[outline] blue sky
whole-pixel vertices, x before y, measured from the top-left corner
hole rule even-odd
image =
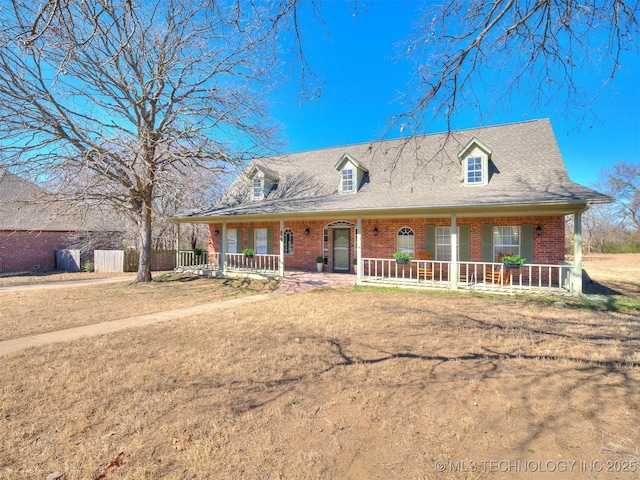
[[[371,141],[381,138],[390,117],[404,109],[397,98],[410,81],[411,64],[397,60],[398,44],[409,36],[419,2],[392,0],[367,2],[354,12],[354,2],[335,0],[322,2],[321,9],[325,25],[316,18],[304,18],[303,23],[304,49],[308,60],[319,79],[323,94],[314,100],[300,101],[296,70],[292,66],[290,80],[272,94],[272,116],[281,124],[287,152],[291,152]],[[579,183],[590,186],[598,180],[598,171],[621,160],[640,163],[640,54],[626,53],[622,58],[623,67],[591,106],[597,119],[586,122],[576,120],[583,112],[568,112],[556,101],[533,110],[527,96],[516,94],[512,104],[502,106],[481,119],[476,109],[460,112],[453,128],[467,128],[541,118],[550,119],[571,179]],[[581,72],[579,81],[592,89],[595,85],[592,72]],[[446,130],[444,122],[435,122],[429,128],[430,133]]]

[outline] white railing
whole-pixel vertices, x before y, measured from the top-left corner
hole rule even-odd
[[[484,262],[457,262],[458,278],[456,284],[457,288],[480,289],[506,291],[523,291],[555,293],[568,290],[572,265],[563,263],[559,265],[543,264],[526,264],[517,269],[505,268],[502,263]],[[362,282],[395,285],[442,287],[447,288],[454,286],[449,274],[451,270],[451,262],[428,260],[412,260],[404,264],[398,264],[395,259],[372,258],[363,258]]]
[[[241,253],[228,253],[226,256],[226,270],[240,272],[263,273],[279,273],[279,255],[256,255],[252,257],[248,257]]]
[[[402,284],[409,285],[413,284],[418,285],[423,284],[448,286],[448,270],[449,262],[436,261],[430,260],[413,260],[409,261],[405,264],[400,264],[394,259],[372,258],[363,258],[363,282],[385,283]]]
[[[197,254],[191,250],[181,251],[178,254],[178,267],[187,266],[196,266],[208,264],[209,256],[207,251]]]

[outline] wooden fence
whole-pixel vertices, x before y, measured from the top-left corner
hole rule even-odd
[[[136,272],[138,268],[139,257],[140,253],[136,250],[94,250],[94,270],[97,272]],[[151,271],[157,271],[174,270],[176,262],[175,250],[153,250],[151,253]]]

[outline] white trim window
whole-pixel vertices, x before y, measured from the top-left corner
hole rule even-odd
[[[285,254],[292,254],[294,253],[293,248],[293,231],[290,229],[285,229],[283,233],[283,237],[284,251]]]
[[[407,253],[414,257],[414,234],[413,230],[407,227],[403,227],[398,231],[397,236],[397,252]]]
[[[483,159],[480,157],[468,157],[466,160],[466,183],[472,185],[479,185],[485,183],[484,179],[483,164]]]
[[[252,180],[252,199],[255,200],[260,200],[264,199],[264,188],[263,179],[259,177],[254,177]]]
[[[255,243],[254,241],[255,249],[255,253],[258,255],[266,255],[268,250],[267,233],[267,228],[258,228],[254,230],[254,235]]]
[[[354,169],[343,169],[341,172],[341,191],[344,193],[352,193],[354,190]]]
[[[227,254],[228,253],[238,253],[237,238],[237,230],[235,229],[230,229],[226,231],[227,236],[226,249]]]
[[[500,253],[512,255],[520,255],[520,226],[493,226],[493,255],[494,261],[497,261],[498,256]]]

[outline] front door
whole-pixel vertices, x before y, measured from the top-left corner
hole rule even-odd
[[[350,272],[350,229],[335,228],[333,231],[333,272]]]

